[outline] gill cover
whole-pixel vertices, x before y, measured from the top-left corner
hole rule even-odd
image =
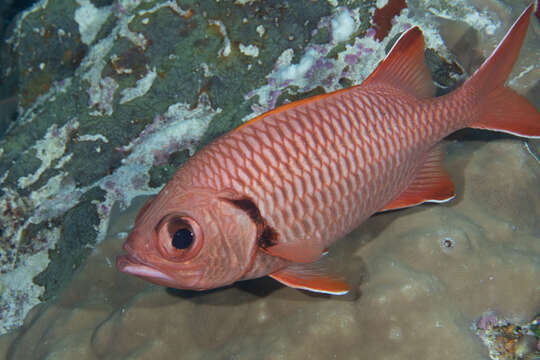
[[[188,263],[201,268],[202,276],[198,285],[202,288],[208,288],[226,285],[237,281],[249,270],[257,249],[257,226],[246,212],[230,203],[221,193],[208,197],[196,192],[193,197],[187,199],[182,211],[176,210],[164,216],[156,229],[158,249],[166,259],[179,265]],[[192,234],[192,241],[188,244],[189,238]]]

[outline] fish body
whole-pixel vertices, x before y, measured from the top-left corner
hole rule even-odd
[[[464,127],[484,128],[529,137],[540,137],[540,114],[532,105],[504,85],[518,54],[527,29],[532,5],[516,22],[497,50],[463,86],[448,95],[436,98],[429,71],[423,62],[424,43],[421,31],[416,26],[404,33],[374,72],[361,85],[288,104],[261,115],[219,138],[198,152],[184,164],[156,197],[147,203],[138,216],[124,247],[128,254],[117,258],[117,265],[120,270],[166,286],[200,290],[218,287],[242,280],[268,275],[289,286],[334,294],[345,294],[349,288],[344,279],[328,274],[318,261],[331,245],[376,212],[413,206],[426,202],[443,202],[454,198],[454,187],[449,175],[443,168],[443,152],[438,144],[444,137]]]

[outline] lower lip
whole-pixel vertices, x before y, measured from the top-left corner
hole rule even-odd
[[[136,259],[128,254],[126,255],[121,255],[116,258],[116,265],[118,270],[125,273],[149,279],[155,282],[161,282],[174,283],[174,280],[167,275],[160,271],[154,268],[141,263]]]
[[[175,280],[164,273],[150,266],[144,264],[134,257],[129,254],[116,256],[116,266],[119,271],[142,278],[146,280],[161,285],[181,289],[198,289],[195,285],[199,282],[202,275],[201,272],[192,273],[189,278],[192,281],[187,281],[188,279],[184,279],[185,283],[183,283],[181,287]]]
[[[124,271],[131,266],[143,265],[141,263],[131,256],[127,254],[125,255],[121,255],[116,257],[116,266],[119,271],[123,272],[127,272],[128,271]]]

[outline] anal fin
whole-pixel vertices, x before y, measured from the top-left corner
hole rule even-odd
[[[342,277],[331,274],[326,268],[324,259],[313,263],[305,264],[293,264],[279,271],[269,274],[270,277],[289,287],[334,295],[342,295],[347,294],[350,288]]]
[[[448,201],[454,198],[454,185],[448,173],[443,167],[444,153],[442,146],[436,146],[427,156],[425,162],[419,171],[416,177],[409,187],[396,198],[379,211],[386,211],[410,207],[421,204],[425,202],[435,202],[439,203]]]

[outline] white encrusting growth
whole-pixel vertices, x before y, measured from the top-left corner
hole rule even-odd
[[[51,230],[46,230],[47,234],[42,237],[48,239],[49,243],[43,245],[43,251],[25,258],[21,259],[21,263],[12,271],[3,274],[0,278],[0,308],[2,308],[2,321],[0,321],[0,335],[12,330],[13,324],[17,322],[22,323],[26,314],[36,305],[41,304],[40,296],[42,296],[44,288],[34,283],[32,278],[46,269],[50,261],[48,252],[60,237],[60,231],[58,227]]]
[[[235,0],[234,4],[237,5],[248,5],[252,4],[255,0]]]
[[[89,83],[88,92],[89,100],[87,105],[91,108],[97,107],[90,114],[94,116],[109,115],[113,114],[112,104],[115,92],[118,85],[112,78],[102,78],[102,71],[106,64],[105,55],[109,53],[120,30],[120,25],[112,30],[109,36],[102,39],[97,43],[90,47],[87,55],[83,60],[78,70],[83,72],[82,79]],[[120,20],[126,22],[126,26],[130,19]]]
[[[119,85],[112,77],[106,77],[102,78],[98,78],[97,83],[93,86],[89,87],[88,93],[90,96],[89,107],[96,107],[96,110],[91,111],[89,115],[96,116],[111,116],[113,113],[113,108],[114,94]]]
[[[79,140],[77,141],[95,141],[99,140],[105,143],[108,143],[109,141],[106,137],[101,134],[95,134],[93,135],[87,134],[83,135],[79,135],[77,139]]]
[[[376,6],[379,10],[380,9],[384,7],[388,4],[388,0],[377,0],[376,2]]]
[[[159,115],[156,121],[162,125],[152,124],[148,125],[150,129],[143,141],[136,141],[127,146],[131,151],[130,156],[122,162],[126,164],[133,163],[146,163],[149,167],[154,163],[156,151],[168,152],[168,146],[177,144],[180,141],[184,141],[186,145],[192,145],[184,147],[192,151],[197,139],[199,139],[204,134],[211,119],[214,115],[221,112],[220,108],[214,111],[205,103],[194,109],[190,109],[189,104],[177,103],[168,107],[167,111],[163,115]]]
[[[45,185],[31,193],[29,197],[32,201],[36,208],[34,212],[29,218],[27,223],[25,223],[25,227],[30,223],[38,224],[43,221],[47,221],[63,214],[78,203],[83,193],[82,189],[76,187],[75,183],[64,170],[57,175],[49,179]]]
[[[277,80],[282,82],[287,80],[291,80],[303,77],[314,65],[318,55],[316,51],[312,49],[310,49],[303,55],[298,64],[290,64],[290,62],[294,53],[292,49],[288,49],[283,52],[278,60],[278,62],[281,60],[285,66],[282,66],[278,71],[276,75]]]
[[[40,167],[32,174],[19,178],[17,183],[20,188],[24,188],[36,182],[44,171],[49,168],[54,160],[58,159],[64,155],[67,143],[72,132],[78,128],[79,122],[74,118],[66,123],[66,124],[59,129],[55,123],[48,129],[43,139],[38,141],[30,149],[35,151],[35,155],[41,162]]]
[[[332,36],[332,40],[335,42],[339,42],[347,40],[352,34],[356,29],[357,26],[349,10],[345,8],[341,8],[340,12],[337,16],[333,18],[331,22]]]
[[[93,116],[109,116],[113,114],[114,95],[119,85],[112,77],[102,77],[103,70],[108,61],[107,55],[116,60],[115,55],[109,54],[115,41],[119,37],[123,37],[127,39],[144,51],[148,45],[148,41],[142,33],[136,33],[130,30],[129,25],[136,15],[127,15],[119,18],[117,24],[111,31],[109,35],[90,47],[89,52],[82,62],[78,70],[83,72],[82,79],[91,84],[88,89],[89,101],[89,107],[93,109],[89,114]],[[151,85],[152,77],[155,77],[153,69],[142,83],[137,82],[137,87],[131,92],[127,89],[127,97],[123,97],[124,102],[131,100],[138,96],[141,96],[146,86]],[[164,7],[169,7],[180,15],[185,16],[190,13],[180,9],[173,1],[169,1],[143,11],[141,15],[145,15]],[[118,6],[127,11],[137,7],[142,0],[125,1],[119,1]],[[132,69],[123,69],[123,73],[130,73]]]
[[[88,0],[78,0],[76,1],[79,6],[75,12],[74,18],[79,27],[79,32],[81,36],[81,39],[84,44],[89,45],[94,41],[95,37],[103,24],[104,24],[111,12],[111,6],[105,6],[100,8],[96,8],[93,3]]]
[[[219,20],[208,20],[208,23],[211,25],[217,26],[223,38],[224,45],[223,46],[219,51],[219,55],[225,57],[229,55],[231,51],[231,47],[230,40],[228,37],[226,28],[224,24]]]
[[[259,53],[259,48],[256,46],[251,44],[246,46],[241,43],[239,45],[240,52],[247,56],[256,57],[258,57]]]
[[[151,14],[157,11],[162,8],[167,7],[168,7],[173,11],[179,15],[185,17],[189,16],[190,15],[190,11],[183,10],[180,6],[178,6],[177,2],[173,0],[168,0],[170,1],[166,1],[159,3],[158,3],[151,8],[150,9],[140,10],[137,12],[139,16]]]
[[[263,35],[264,35],[266,31],[263,25],[258,25],[256,29],[257,34],[258,32],[259,37],[263,37]]]
[[[150,89],[157,75],[155,67],[152,70],[148,71],[146,75],[142,78],[138,80],[135,87],[131,88],[124,88],[120,93],[122,97],[118,103],[123,104],[146,94]]]

